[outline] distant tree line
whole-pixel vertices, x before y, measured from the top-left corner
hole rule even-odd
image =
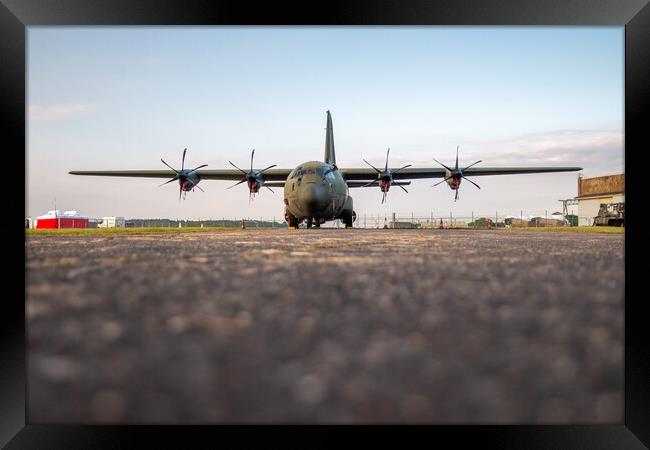
[[[182,220],[164,219],[161,218],[157,219],[126,219],[125,227],[131,227],[135,228],[142,227],[180,227],[195,227],[233,227],[240,228],[242,225],[242,219],[232,220],[225,219],[205,220]],[[286,227],[287,223],[284,221],[280,222],[267,220],[244,219],[245,227]]]
[[[486,228],[503,227],[505,226],[504,222],[495,222],[490,218],[479,218],[471,222],[469,222],[467,226],[470,228]]]

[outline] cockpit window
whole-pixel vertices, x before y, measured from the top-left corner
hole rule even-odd
[[[319,166],[315,168],[304,168],[302,166],[295,168],[291,175],[291,179],[306,175],[317,175],[323,177],[333,170],[330,166]]]
[[[300,167],[295,168],[291,173],[290,179],[292,179],[296,178],[301,175],[302,167],[303,166],[298,166]]]

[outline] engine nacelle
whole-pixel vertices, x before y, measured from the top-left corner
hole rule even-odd
[[[459,189],[461,182],[461,177],[459,176],[453,176],[447,180],[447,184],[449,185],[450,189],[455,190]]]
[[[247,181],[248,188],[251,193],[257,193],[260,189],[262,185],[261,181],[255,178],[249,178]]]
[[[189,175],[180,176],[178,180],[182,191],[190,191],[199,184],[200,178],[195,174],[193,173]]]
[[[384,192],[388,192],[390,188],[391,184],[391,180],[388,178],[381,178],[379,182],[379,186],[381,191]]]

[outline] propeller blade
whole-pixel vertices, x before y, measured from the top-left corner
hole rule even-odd
[[[433,157],[434,161],[435,161],[446,169],[450,171],[450,172],[454,170],[445,165],[440,162],[434,158]]]
[[[455,196],[455,201],[459,200],[458,199],[458,197],[459,189],[454,190],[456,191]]]
[[[274,192],[270,187],[266,186],[263,187],[265,187],[271,191],[273,194]]]
[[[376,170],[378,174],[379,172],[381,175],[381,171],[368,162],[364,159],[363,160],[363,161],[375,170]]]
[[[180,202],[183,191],[181,186],[179,184],[179,202]]]
[[[230,189],[234,187],[247,181],[245,178],[235,184],[227,188],[228,189]]]
[[[407,193],[409,192],[401,185],[396,185],[399,187]]]
[[[386,156],[385,171],[389,170],[388,169],[388,160],[390,148],[389,149],[388,147]]]
[[[197,188],[200,190],[205,193],[205,192],[202,188],[197,185],[193,186]]]
[[[458,151],[459,147],[457,144],[457,152],[456,159],[455,168],[458,169]]]
[[[253,149],[251,155],[251,168],[250,170],[252,173],[253,169],[253,161],[255,149]]]
[[[443,180],[431,186],[434,187],[444,182],[445,182],[451,178],[453,177],[451,176],[444,178]]]
[[[195,171],[201,168],[208,166],[208,164],[204,164],[204,165],[199,166],[191,170],[190,173]]]
[[[461,177],[474,185],[478,188],[480,189],[480,186],[463,175],[461,175]]]
[[[476,164],[480,163],[481,161],[482,163],[482,160],[478,160],[480,161],[477,161],[474,163],[462,169],[462,171],[464,171],[469,168]]]
[[[360,187],[366,187],[370,186],[375,183],[379,181],[379,179],[376,179]]]
[[[383,192],[382,203],[383,204],[384,204],[386,197],[386,192]]]
[[[262,173],[267,170],[276,166],[277,166],[277,164],[273,164],[275,165],[272,165],[258,172],[261,173]]]
[[[186,154],[187,148],[185,148],[183,152],[182,161],[182,166],[181,170],[184,170],[184,162]]]
[[[392,171],[393,175],[394,174],[403,169],[410,167],[413,164],[408,164],[402,167]]]
[[[228,162],[234,167],[240,171],[245,175],[248,175],[248,173],[242,169],[240,168],[230,161]]]
[[[161,162],[171,169],[172,170],[177,174],[179,173],[179,172],[168,164],[161,158]]]
[[[160,187],[167,184],[172,182],[178,180],[179,177],[177,176],[164,183],[158,186],[159,187]]]

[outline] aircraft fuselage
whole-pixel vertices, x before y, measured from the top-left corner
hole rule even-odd
[[[331,220],[352,216],[352,199],[348,194],[348,187],[341,173],[334,165],[317,161],[309,161],[298,166],[288,175],[284,188],[284,200],[286,213],[299,221],[305,219],[314,220],[316,224]]]

